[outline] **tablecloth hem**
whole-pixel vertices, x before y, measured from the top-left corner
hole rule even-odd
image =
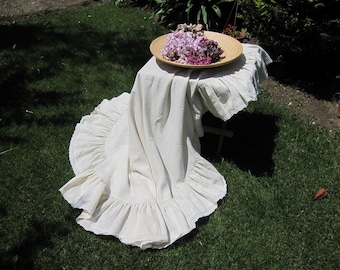
[[[226,183],[224,179],[212,165],[207,161],[198,155],[195,166],[186,178],[184,182],[180,182],[173,190],[173,197],[167,201],[157,202],[127,202],[114,197],[106,184],[106,180],[101,178],[95,170],[90,170],[80,175],[76,176],[63,186],[60,191],[67,202],[75,208],[84,209],[77,219],[77,223],[86,230],[102,235],[111,235],[117,237],[123,243],[134,246],[138,246],[142,249],[150,248],[154,248],[158,249],[166,247],[195,228],[198,219],[209,215],[214,212],[217,207],[217,202],[225,196],[226,192]]]

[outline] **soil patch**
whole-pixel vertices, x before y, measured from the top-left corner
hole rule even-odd
[[[340,127],[340,118],[337,117],[338,103],[336,99],[329,101],[318,99],[312,95],[304,92],[297,88],[292,87],[281,84],[273,79],[270,77],[261,84],[267,89],[270,94],[273,101],[286,106],[294,112],[299,114],[307,121],[311,124],[325,128],[331,132],[339,131]]]

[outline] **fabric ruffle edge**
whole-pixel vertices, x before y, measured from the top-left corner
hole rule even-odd
[[[122,93],[121,95],[110,100],[104,99],[94,110],[90,115],[84,116],[76,126],[70,141],[69,154],[69,159],[72,167],[76,175],[94,167],[102,162],[106,158],[105,153],[105,143],[110,132],[115,124],[121,117],[121,116],[127,112],[130,98],[130,93]]]
[[[231,73],[220,74],[220,79],[216,81],[217,73],[213,74],[211,70],[204,71],[207,78],[211,78],[216,77],[212,80],[201,80],[198,86],[198,90],[206,107],[214,116],[226,121],[239,112],[246,108],[251,101],[256,101],[260,90],[260,83],[268,77],[266,66],[273,61],[264,49],[257,45],[247,44],[243,44],[243,51],[246,56],[235,62],[229,65],[234,65],[236,70]]]
[[[166,201],[142,202],[138,203],[126,202],[112,196],[106,180],[101,178],[94,168],[106,159],[104,146],[108,135],[115,124],[127,110],[129,101],[129,94],[125,93],[111,100],[105,100],[89,115],[82,118],[81,122],[77,125],[70,144],[70,161],[76,175],[59,190],[69,205],[83,210],[76,222],[86,230],[101,235],[111,235],[117,237],[122,243],[138,247],[142,249],[153,248],[165,248],[195,228],[197,219],[210,215],[217,207],[217,202],[225,196],[227,187],[225,180],[212,164],[203,158],[197,152],[195,165],[183,181],[175,186],[172,192],[172,198]]]
[[[77,223],[85,229],[99,235],[111,235],[117,237],[122,243],[142,248],[140,249],[154,248],[158,249],[167,247],[175,241],[188,233],[196,227],[196,221],[200,218],[207,216],[214,212],[217,207],[217,202],[225,196],[226,192],[226,186],[224,178],[220,175],[212,165],[202,158],[198,156],[195,166],[184,182],[176,186],[173,192],[173,196],[170,200],[162,202],[143,202],[137,203],[125,202],[110,196],[110,192],[103,179],[98,176],[94,170],[90,170],[72,179],[60,189],[65,199],[75,208],[84,209],[77,219]]]

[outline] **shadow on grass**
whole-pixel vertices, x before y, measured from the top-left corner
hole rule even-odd
[[[122,67],[123,71],[127,68],[137,71],[150,56],[148,46],[150,41],[137,32],[133,39],[127,39],[118,32],[101,33],[87,26],[82,25],[75,30],[68,26],[34,25],[22,25],[8,25],[0,26],[1,41],[0,42],[1,55],[0,68],[0,111],[1,125],[6,125],[12,123],[24,123],[35,121],[32,117],[27,117],[27,110],[32,110],[37,107],[46,107],[55,106],[60,107],[60,115],[48,117],[36,124],[41,125],[49,124],[58,125],[74,120],[74,116],[70,110],[65,114],[65,108],[76,107],[87,102],[81,91],[81,85],[85,83],[79,78],[82,74],[76,75],[76,69],[72,75],[67,74],[66,63],[72,67],[73,63],[77,69],[79,65],[89,65],[100,68],[103,60]],[[69,76],[74,76],[70,79],[70,89],[58,90],[54,85],[49,89],[33,89],[32,84],[36,82],[43,82],[61,76]]]
[[[34,269],[34,256],[37,251],[52,245],[51,238],[56,236],[63,237],[67,235],[71,231],[61,222],[51,223],[45,223],[35,220],[28,227],[30,228],[28,232],[24,235],[22,240],[21,245],[14,247],[3,254],[1,254],[1,263],[0,265],[1,269],[23,269],[27,270]]]
[[[226,129],[235,132],[232,138],[224,137],[222,152],[220,157],[216,157],[219,135],[207,133],[201,139],[201,154],[206,158],[213,161],[222,158],[235,164],[242,170],[249,171],[255,176],[272,176],[274,168],[272,156],[275,145],[275,138],[278,132],[278,128],[276,125],[276,117],[257,113],[240,112],[229,120],[228,119]],[[208,126],[221,127],[222,121],[208,113],[203,116],[202,123]]]

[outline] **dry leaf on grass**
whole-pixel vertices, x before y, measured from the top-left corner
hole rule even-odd
[[[321,199],[327,196],[328,195],[328,191],[326,189],[322,188],[320,189],[314,194],[313,199],[314,200]]]

